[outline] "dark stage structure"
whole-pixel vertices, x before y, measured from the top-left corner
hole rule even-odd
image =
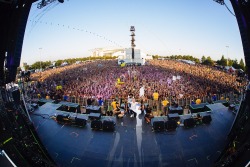
[[[250,143],[250,85],[244,90],[239,110],[236,114],[235,118],[226,111],[215,112],[217,107],[226,107],[218,103],[213,105],[211,117],[207,116],[205,122],[209,125],[202,125],[185,129],[176,128],[176,124],[167,124],[168,129],[176,129],[175,132],[152,132],[151,126],[140,122],[140,114],[136,121],[129,118],[124,118],[124,122],[116,121],[115,132],[91,131],[87,122],[85,129],[79,129],[79,127],[68,127],[59,125],[51,119],[47,120],[47,114],[38,117],[31,115],[27,112],[25,102],[20,93],[15,86],[10,86],[7,90],[5,85],[15,81],[17,70],[20,64],[21,54],[25,29],[31,5],[39,0],[0,0],[0,113],[0,165],[13,166],[32,166],[40,167],[49,166],[219,166],[245,166],[249,163]],[[246,74],[250,80],[250,2],[247,0],[230,0],[239,26],[247,69]],[[36,112],[46,112],[48,108],[52,115],[61,104],[54,104],[44,101],[42,107],[37,109]],[[57,0],[40,0],[36,7],[40,9],[51,3],[57,2]],[[133,51],[135,46],[134,42],[135,30],[131,25],[131,46]],[[213,0],[222,5],[226,5],[224,0]],[[72,106],[73,109],[79,111],[77,106]],[[192,143],[197,139],[199,145]],[[228,132],[224,128],[229,126]],[[218,118],[223,118],[222,123]],[[64,0],[58,0],[62,4]],[[214,145],[215,149],[211,149]]]

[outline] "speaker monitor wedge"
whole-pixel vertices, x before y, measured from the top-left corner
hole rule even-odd
[[[114,131],[115,127],[115,122],[112,120],[104,120],[102,124],[103,130],[106,131]]]
[[[78,118],[76,116],[75,121],[75,125],[82,127],[85,127],[87,122],[87,120],[86,119]]]
[[[185,119],[184,122],[184,127],[188,128],[193,127],[195,126],[195,122],[193,118],[187,118],[189,119]]]
[[[177,122],[174,120],[169,120],[165,122],[165,126],[166,130],[171,131],[172,130],[176,130],[177,126]]]
[[[212,120],[211,115],[206,115],[202,117],[202,122],[205,124],[209,124]]]
[[[92,120],[91,123],[91,128],[95,130],[101,130],[102,128],[102,121],[98,120]]]

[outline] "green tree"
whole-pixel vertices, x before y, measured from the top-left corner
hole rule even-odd
[[[57,60],[55,63],[56,68],[57,67],[62,65],[61,64],[65,61],[61,60]]]
[[[201,59],[201,63],[204,63],[206,61],[206,57],[203,55]]]
[[[232,66],[234,62],[234,60],[231,60],[229,57],[227,60],[227,66]]]
[[[196,59],[195,57],[194,62],[198,64],[199,62],[200,64],[200,61],[197,57]]]
[[[236,58],[233,62],[232,66],[236,69],[239,69],[240,68],[240,64],[239,66],[238,62]]]
[[[214,65],[214,61],[212,60],[210,56],[206,57],[208,58],[201,64],[212,66]]]
[[[227,59],[224,58],[224,56],[223,54],[220,60],[220,64],[218,65],[227,66]]]
[[[152,55],[153,59],[158,59],[160,57],[157,55],[153,55],[153,57]]]
[[[245,71],[245,65],[243,60],[242,57],[239,64],[240,68],[241,69]]]
[[[40,67],[42,63],[43,62],[39,63],[41,62],[39,61],[36,62],[31,65],[32,70],[33,69],[40,69]]]

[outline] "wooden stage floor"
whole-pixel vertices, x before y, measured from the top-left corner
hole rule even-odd
[[[212,166],[215,161],[224,147],[227,139],[227,135],[233,122],[235,115],[221,104],[210,104],[212,121],[209,125],[198,125],[192,128],[186,128],[179,126],[176,131],[168,132],[153,132],[151,125],[145,122],[142,115],[138,115],[137,118],[124,117],[123,119],[116,119],[116,127],[114,132],[95,131],[90,128],[90,122],[88,122],[86,127],[82,128],[68,125],[59,124],[54,120],[49,117],[60,111],[56,110],[60,105],[48,102],[37,109],[31,115],[35,127],[41,140],[51,156],[55,161],[59,167],[117,167],[121,166],[126,167],[162,167],[166,166],[173,167],[178,166],[187,167],[203,167]]]

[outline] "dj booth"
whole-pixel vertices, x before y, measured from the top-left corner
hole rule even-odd
[[[183,108],[179,106],[177,107],[171,106],[170,105],[168,109],[170,114],[176,113],[180,115],[183,115]]]
[[[190,103],[189,108],[192,114],[193,113],[197,113],[201,112],[210,111],[210,109],[206,106],[210,104],[208,103],[202,103],[200,104],[191,104]]]

